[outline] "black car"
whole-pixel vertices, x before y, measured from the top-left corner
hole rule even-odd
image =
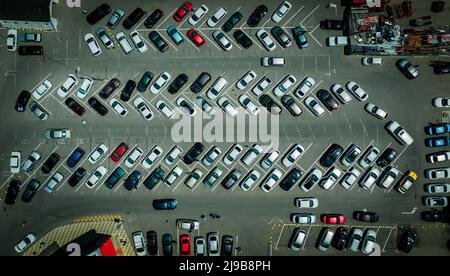
[[[408,230],[404,232],[400,240],[398,247],[399,250],[405,253],[410,253],[414,246],[416,245],[417,235],[413,230]]]
[[[211,76],[210,74],[206,72],[202,72],[199,76],[190,87],[190,90],[194,93],[200,93],[205,86],[210,82],[212,77]]]
[[[447,65],[437,66],[434,67],[434,73],[437,74],[449,74],[450,72],[450,64]]]
[[[77,101],[70,97],[65,100],[65,103],[68,108],[69,108],[79,116],[83,116],[86,110],[85,109],[85,108],[80,105]]]
[[[158,248],[157,243],[157,233],[154,231],[149,231],[146,233],[147,247],[147,248],[149,255],[153,256],[157,255]]]
[[[18,50],[18,54],[24,56],[39,56],[44,54],[44,50],[43,46],[32,45],[30,46],[19,46]]]
[[[232,236],[228,235],[224,235],[222,236],[221,251],[221,256],[229,257],[232,256],[233,250],[233,246],[234,240]]]
[[[222,27],[223,31],[228,32],[232,30],[236,25],[243,17],[243,15],[238,11],[237,11],[224,23]]]
[[[262,105],[268,109],[268,111],[275,115],[279,115],[282,113],[282,109],[280,105],[275,102],[269,95],[262,95],[259,99],[259,101]]]
[[[129,191],[130,191],[137,188],[139,182],[142,177],[142,173],[136,170],[131,173],[125,181],[124,183],[124,187]]]
[[[349,238],[349,234],[348,230],[344,227],[338,227],[333,237],[332,244],[332,246],[336,248],[338,250],[342,251],[345,247]]]
[[[110,13],[111,13],[111,7],[107,4],[102,4],[93,11],[87,15],[86,19],[89,24],[92,25],[96,24],[98,22]]]
[[[321,165],[327,168],[331,167],[339,158],[342,154],[344,150],[340,145],[336,144],[332,144],[328,149],[322,156],[319,162],[320,162]]]
[[[173,254],[173,248],[172,243],[173,245],[173,240],[171,234],[170,234],[167,233],[162,236],[162,243],[163,255],[166,256],[172,256]]]
[[[361,152],[361,150],[357,145],[353,144],[352,144],[343,154],[340,159],[340,160],[343,165],[348,165],[344,163],[347,163],[352,164],[357,159]]]
[[[125,102],[129,100],[131,97],[136,87],[136,82],[132,80],[128,80],[124,88],[121,93],[120,98],[121,100]]]
[[[372,212],[358,211],[354,211],[353,213],[353,217],[354,219],[359,221],[373,223],[378,222],[379,218],[379,217],[376,213]]]
[[[241,30],[238,30],[233,33],[233,36],[239,44],[241,44],[243,48],[247,49],[251,47],[253,43],[249,36]]]
[[[205,148],[203,144],[199,143],[195,143],[192,147],[186,154],[183,158],[184,163],[188,165],[193,163],[201,154],[204,150]]]
[[[303,174],[299,169],[295,168],[293,169],[292,169],[280,183],[280,186],[283,190],[288,191],[300,180]]]
[[[16,101],[15,106],[15,110],[18,112],[24,112],[26,109],[26,107],[31,97],[31,93],[27,91],[23,90],[19,95]]]
[[[344,28],[344,22],[340,20],[332,20],[328,19],[320,22],[320,28],[326,30],[343,30]]]
[[[281,27],[277,26],[276,26],[271,29],[271,33],[280,45],[284,48],[291,46],[292,42],[291,38],[288,35]]]
[[[15,203],[19,193],[21,185],[22,185],[20,180],[12,180],[9,185],[5,199],[5,203],[9,205],[13,205]]]
[[[340,105],[334,98],[331,94],[331,93],[326,90],[322,89],[320,89],[316,94],[318,98],[325,106],[329,111],[333,112],[337,110]]]
[[[27,185],[27,186],[25,190],[22,195],[21,200],[26,203],[30,203],[35,195],[41,184],[38,180],[34,179]]]
[[[145,13],[142,9],[138,7],[128,16],[127,16],[123,22],[123,27],[127,30],[131,29],[134,25],[138,23],[145,14]]]
[[[154,77],[154,75],[152,72],[148,71],[144,73],[144,74],[138,83],[137,88],[138,91],[142,93],[143,93],[147,90],[150,85],[150,84]]]
[[[72,174],[68,181],[68,184],[72,187],[76,187],[81,180],[83,179],[87,172],[83,167],[80,167]]]
[[[144,25],[145,27],[150,29],[151,28],[161,19],[164,14],[162,10],[158,9],[157,9],[151,13],[144,22]]]
[[[41,168],[41,171],[45,174],[47,174],[51,172],[52,170],[60,160],[61,158],[59,154],[55,153],[52,153],[43,164]]]
[[[395,160],[397,156],[397,152],[393,149],[392,148],[388,148],[383,152],[377,160],[376,163],[380,168],[383,168],[388,166]]]
[[[238,169],[235,169],[227,175],[221,183],[222,187],[223,187],[227,190],[231,189],[238,181],[241,176],[242,176],[242,172]]]
[[[96,111],[102,116],[106,116],[108,113],[108,109],[100,102],[95,97],[91,97],[88,101],[88,104]]]
[[[143,183],[144,186],[150,190],[152,190],[157,184],[160,181],[165,177],[165,173],[163,169],[160,167],[159,167],[153,171],[145,180]]]
[[[99,95],[100,95],[100,97],[106,100],[116,89],[120,87],[121,83],[117,78],[113,78],[115,79],[112,79],[104,86]]]
[[[125,174],[126,173],[125,170],[120,167],[117,167],[113,172],[107,179],[105,182],[105,186],[110,189],[113,189],[115,186]]]
[[[263,17],[267,15],[268,11],[268,10],[267,6],[263,5],[261,5],[257,7],[250,16],[248,20],[247,19],[247,24],[251,27],[256,27],[261,21]]]
[[[170,85],[168,88],[168,92],[172,94],[176,94],[189,80],[189,77],[185,74],[179,74]]]
[[[168,44],[167,43],[161,36],[158,32],[154,31],[153,31],[149,33],[149,38],[155,46],[160,52],[166,52],[169,48]]]
[[[429,222],[447,222],[449,221],[449,217],[447,213],[443,211],[431,210],[433,211],[425,211],[421,213],[421,216],[422,220]]]

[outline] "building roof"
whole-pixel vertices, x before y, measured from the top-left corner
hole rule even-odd
[[[17,21],[44,22],[49,22],[51,17],[51,6],[52,0],[0,0],[0,20]]]

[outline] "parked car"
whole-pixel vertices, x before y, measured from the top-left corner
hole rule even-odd
[[[234,241],[234,240],[232,236],[230,235],[224,235],[222,236],[221,251],[221,256],[226,257],[230,257],[233,255],[234,245],[233,247]]]
[[[85,78],[82,84],[78,90],[77,95],[78,98],[83,100],[87,95],[91,89],[93,85],[94,81],[90,78]]]
[[[160,52],[164,53],[165,52],[169,49],[169,45],[167,43],[157,31],[151,31],[148,36],[150,40]]]
[[[283,179],[280,183],[280,185],[279,185],[283,190],[288,191],[300,180],[303,175],[302,171],[296,168],[293,168]]]
[[[45,185],[44,191],[48,193],[52,193],[58,184],[59,184],[63,181],[64,177],[61,173],[57,172],[47,181],[46,186]]]
[[[93,189],[107,173],[109,171],[103,166],[99,166],[91,175],[87,180],[85,184],[89,189]]]
[[[305,151],[305,149],[299,144],[295,144],[295,145],[290,148],[290,149],[285,155],[282,160],[282,164],[287,168],[291,167],[303,154]]]
[[[387,167],[388,166],[396,159],[398,154],[397,153],[394,149],[390,148],[387,148],[378,158],[376,162],[377,165],[381,168]]]
[[[124,186],[126,190],[130,191],[134,189],[137,189],[138,187],[139,182],[142,177],[142,173],[139,171],[135,170],[127,177],[124,183]]]
[[[119,9],[116,9],[107,22],[107,27],[111,29],[115,29],[116,27],[122,19],[125,13],[126,12],[122,9],[118,8]]]
[[[280,170],[276,169],[273,169],[271,173],[267,176],[264,182],[260,186],[263,191],[267,193],[274,189],[275,186],[281,178],[283,174]]]
[[[154,209],[157,210],[172,210],[176,209],[178,204],[177,200],[173,199],[156,199],[158,200],[153,200],[153,202],[152,204]]]
[[[195,26],[209,11],[208,7],[207,6],[202,4],[197,8],[193,14],[188,20],[189,24],[190,24],[193,26]]]
[[[416,245],[417,235],[414,231],[415,230],[407,230],[402,234],[398,247],[399,250],[405,253],[410,253],[414,246]]]
[[[272,16],[272,20],[276,23],[279,23],[289,11],[292,7],[292,3],[291,5],[288,1],[284,1],[276,10],[273,14]]]
[[[369,103],[365,105],[365,110],[370,114],[378,119],[383,120],[387,118],[388,114],[387,112],[375,105],[371,103]]]
[[[69,168],[74,168],[81,160],[84,156],[85,155],[85,151],[82,148],[78,147],[77,147],[67,159],[66,163]]]
[[[289,247],[292,251],[296,252],[300,251],[303,247],[306,241],[306,237],[307,235],[305,231],[299,229],[301,228],[297,227],[295,227],[293,232],[289,241]]]
[[[151,190],[160,182],[158,181],[162,181],[165,176],[165,172],[161,167],[157,167],[144,181],[143,184],[147,189]]]
[[[302,98],[307,94],[315,87],[316,83],[314,79],[310,77],[307,77],[307,78],[303,80],[296,90],[295,89],[294,95],[298,97],[298,98]]]
[[[218,106],[222,109],[224,113],[230,117],[236,117],[238,113],[237,109],[236,108],[227,97],[223,96],[224,97],[220,97],[217,101]]]
[[[379,179],[378,181],[378,185],[383,188],[388,189],[391,185],[395,183],[396,178],[400,175],[400,171],[397,169],[392,167],[388,167],[383,173]]]
[[[117,78],[113,78],[103,87],[99,94],[102,99],[108,99],[114,92],[116,90],[120,87],[121,83]]]
[[[171,166],[175,161],[182,153],[183,151],[180,147],[176,146],[174,146],[168,153],[165,158],[165,161],[167,165]]]
[[[340,105],[333,97],[330,92],[326,91],[328,90],[321,89],[316,93],[317,97],[325,106],[329,111],[333,112],[337,110]]]
[[[331,167],[339,158],[342,154],[344,150],[340,145],[336,144],[332,144],[322,156],[319,161],[319,163],[323,166],[327,168]]]
[[[88,48],[93,56],[100,56],[102,53],[102,51],[95,38],[92,33],[89,33],[85,35],[84,39],[88,47]]]
[[[111,13],[111,7],[107,4],[101,4],[101,5],[97,7],[97,8],[87,15],[86,19],[87,21],[90,25],[94,25],[105,17],[110,13]]]
[[[123,32],[118,32],[120,33],[116,34],[116,38],[125,54],[127,54],[131,53],[134,49],[128,40],[126,36]]]
[[[17,253],[21,253],[28,249],[35,241],[36,243],[37,238],[34,233],[29,233],[17,243],[14,248]]]
[[[193,105],[189,102],[188,102],[186,98],[182,97],[179,97],[176,102],[177,106],[181,108],[187,115],[191,117],[195,116],[197,112]]]
[[[150,92],[153,94],[158,94],[163,88],[170,80],[171,79],[171,75],[167,72],[163,72],[156,80],[152,85],[150,88]]]
[[[188,165],[192,164],[195,161],[197,161],[197,159],[203,152],[205,148],[203,144],[196,142],[192,147],[185,155],[183,158],[184,163]]]
[[[434,179],[432,180],[439,179],[446,179],[450,178],[450,167],[442,167],[444,168],[439,168],[429,169],[425,170],[424,173],[425,178],[430,179]]]
[[[248,112],[254,116],[258,115],[260,111],[260,109],[257,104],[246,95],[241,95],[238,99],[239,102]]]
[[[112,98],[109,102],[109,104],[115,112],[123,118],[125,118],[128,114],[128,109],[119,101],[115,98]]]
[[[240,179],[242,175],[242,172],[238,169],[234,169],[232,172],[227,175],[221,183],[222,187],[223,187],[228,190],[232,188]]]
[[[240,184],[240,187],[245,191],[246,191],[250,190],[260,177],[261,176],[259,172],[255,170],[251,170],[253,171],[250,171]]]
[[[437,137],[434,137],[425,139],[425,145],[430,148],[445,147],[449,145],[450,145],[450,138],[445,136],[441,136]]]
[[[290,219],[292,223],[301,224],[313,224],[316,222],[316,218],[315,215],[307,213],[294,213],[290,215]]]
[[[347,36],[331,36],[333,37],[328,37],[326,43],[327,41],[327,46],[332,47],[343,47],[348,45],[349,44],[349,40]]]
[[[97,146],[89,156],[88,159],[91,164],[95,164],[97,162],[101,159],[103,155],[107,153],[109,149],[105,144],[99,144],[101,145]]]
[[[207,242],[208,256],[218,256],[220,255],[219,250],[219,238],[217,233],[215,232],[211,232],[207,234]]]
[[[402,145],[408,146],[412,144],[414,142],[413,138],[410,135],[399,123],[395,121],[390,121],[386,126],[386,130]]]
[[[236,30],[233,34],[233,36],[238,43],[245,49],[246,49],[250,48],[253,44],[253,42],[248,35],[241,30]]]
[[[251,27],[257,27],[257,26],[261,21],[263,17],[267,15],[268,11],[268,10],[267,6],[263,5],[259,5],[252,13],[249,18],[248,17],[247,24]]]
[[[61,98],[65,98],[74,87],[75,86],[78,84],[78,79],[75,75],[71,74],[69,74],[67,79],[65,81],[59,88],[57,91],[57,93]]]
[[[450,124],[448,123],[443,123],[439,124],[432,124],[426,127],[425,128],[425,133],[428,135],[438,135],[450,133]]]
[[[257,158],[262,152],[263,150],[261,146],[257,144],[253,144],[251,147],[245,154],[242,158],[241,160],[245,165],[250,166]]]
[[[193,8],[193,6],[191,2],[185,2],[177,11],[174,15],[173,17],[177,22],[181,22],[181,21]]]
[[[407,59],[399,59],[396,64],[398,68],[405,76],[406,77],[411,80],[416,78],[419,76],[419,72],[416,67],[411,64]]]
[[[370,146],[362,155],[359,160],[358,163],[361,167],[362,168],[367,168],[374,163],[378,156],[379,156],[380,152],[378,148],[374,146]]]
[[[57,165],[61,158],[59,154],[55,152],[49,156],[43,164],[41,168],[42,173],[46,174],[50,173],[53,169]]]
[[[236,87],[240,90],[244,90],[249,84],[250,83],[257,77],[257,74],[253,71],[248,71],[247,73],[238,80],[238,82],[236,82]]]
[[[173,245],[172,245],[174,241],[173,242],[172,236],[171,234],[167,234],[167,233],[162,236],[162,247],[163,255],[166,256],[172,256],[173,254]]]
[[[312,168],[301,181],[299,185],[301,189],[305,192],[308,192],[314,188],[318,183],[322,177],[323,176],[323,172],[316,168]]]
[[[261,167],[262,167],[265,169],[270,169],[274,164],[278,157],[279,157],[280,153],[277,149],[271,149],[264,157],[260,162]]]
[[[358,228],[352,228],[350,232],[349,238],[347,243],[346,247],[349,251],[356,252],[360,247],[363,235],[364,234],[362,230]]]
[[[169,26],[167,30],[167,32],[170,37],[176,45],[181,45],[184,41],[183,37],[180,32],[179,32],[175,26]]]
[[[20,173],[21,155],[21,152],[20,152],[14,151],[16,152],[12,152],[10,158],[10,171],[13,175],[14,174]]]
[[[325,19],[327,20],[322,20],[320,23],[320,28],[326,30],[343,30],[344,28],[344,22],[341,20],[335,20]]]
[[[153,28],[156,23],[162,18],[164,14],[162,10],[160,9],[155,9],[146,19],[144,22],[144,26],[149,29]]]
[[[27,173],[33,170],[35,164],[40,160],[42,156],[40,152],[36,151],[32,151],[29,156],[22,165],[21,168],[21,170]]]
[[[158,100],[155,104],[155,106],[159,112],[160,111],[166,118],[171,119],[174,115],[175,114],[173,110],[166,102],[162,100]]]
[[[195,256],[206,256],[206,244],[205,240],[203,236],[196,236],[194,240],[194,250]]]
[[[332,242],[333,247],[340,251],[344,250],[345,246],[347,243],[349,239],[349,233],[347,229],[343,227],[338,227],[334,235]]]
[[[437,208],[441,207],[443,208],[448,206],[448,201],[447,197],[441,196],[442,197],[436,196],[431,196],[429,197],[423,197],[423,203],[425,206],[434,208],[439,207]]]
[[[15,203],[17,198],[20,191],[21,185],[22,187],[22,183],[20,180],[14,179],[9,183],[9,184],[4,201],[5,201],[5,204],[10,205],[16,204]]]
[[[237,158],[243,150],[243,148],[242,146],[238,144],[234,144],[225,155],[223,158],[223,162],[227,165],[231,165]]]
[[[124,101],[125,102],[129,101],[137,85],[136,82],[132,80],[128,80],[123,90],[122,91],[120,96],[120,100]]]
[[[148,231],[146,234],[147,247],[148,253],[150,256],[154,256],[157,255],[158,251],[157,240],[157,233],[154,231]]]
[[[161,157],[164,151],[160,146],[154,146],[146,156],[141,162],[141,164],[145,169],[149,170],[155,163],[159,157]]]
[[[173,169],[172,169],[166,177],[164,181],[166,184],[170,186],[174,184],[177,180],[183,173],[183,169],[181,167],[177,166]]]
[[[126,172],[125,171],[123,168],[119,167],[117,167],[106,180],[105,182],[105,186],[110,189],[113,189],[124,176]]]
[[[355,167],[351,167],[344,175],[342,179],[340,180],[340,184],[346,189],[348,190],[349,189],[356,183],[361,174],[361,172],[357,169]]]
[[[185,185],[192,189],[193,189],[203,176],[203,172],[198,169],[196,169],[192,172],[191,172],[185,181]]]
[[[341,224],[345,224],[346,219],[344,215],[340,214],[328,214],[321,216],[321,221],[325,224],[337,225]]]
[[[293,86],[297,81],[297,79],[292,75],[286,75],[288,76],[284,77],[282,81],[281,81],[274,87],[273,91],[274,95],[280,97],[286,94],[289,90],[289,89],[293,87]]]
[[[271,79],[265,76],[256,84],[252,90],[252,91],[255,95],[259,97],[267,88],[271,85],[272,81]]]
[[[39,101],[46,93],[50,91],[53,86],[51,82],[47,80],[45,80],[36,88],[32,95],[33,98],[37,101]]]
[[[206,72],[202,72],[199,76],[193,83],[190,87],[190,90],[194,93],[200,93],[205,86],[209,83],[211,79],[211,75],[210,74]]]
[[[76,114],[79,116],[83,116],[84,115],[86,111],[85,108],[74,99],[70,97],[65,100],[65,105]]]
[[[220,148],[216,147],[213,147],[213,148],[209,150],[203,158],[202,161],[203,165],[204,165],[207,167],[211,166],[219,156],[220,156],[221,152]]]
[[[191,252],[190,237],[188,234],[184,234],[180,236],[180,256],[191,256]]]
[[[137,49],[140,53],[146,53],[144,52],[148,51],[148,47],[141,36],[138,31],[133,31],[135,32],[130,33],[131,40],[132,40]]]
[[[368,95],[356,82],[352,81],[351,81],[347,83],[346,86],[350,93],[352,93],[354,97],[360,101],[365,101],[368,99]]]
[[[183,73],[179,75],[178,75],[174,80],[168,87],[168,92],[172,94],[174,94],[178,93],[185,84],[189,81],[189,77],[185,74]]]
[[[292,41],[288,34],[280,27],[278,26],[276,26],[271,29],[271,33],[275,39],[283,48],[287,48],[291,46],[292,45]]]
[[[362,253],[367,255],[372,253],[374,251],[374,247],[377,235],[377,234],[374,230],[370,229],[367,229],[364,233],[363,239],[362,239],[360,247]]]
[[[382,58],[380,57],[366,57],[362,58],[362,63],[364,66],[377,65],[382,65]]]
[[[16,51],[17,47],[17,38],[18,40],[17,34],[17,30],[13,29],[9,29],[11,30],[8,30],[6,40],[7,50],[12,52]]]
[[[292,29],[292,31],[293,37],[297,44],[297,45],[300,49],[304,49],[308,47],[308,42],[305,34],[306,34],[305,30],[300,26],[297,26]]]
[[[138,7],[126,17],[122,24],[122,25],[126,30],[130,30],[133,26],[139,22],[145,14],[146,12],[140,8]]]
[[[326,190],[329,190],[338,180],[342,174],[342,172],[339,168],[335,167],[333,167],[328,171],[322,179],[319,184],[319,186]]]
[[[231,15],[229,19],[222,25],[222,30],[226,32],[230,32],[238,23],[243,17],[243,15],[238,11],[235,12],[235,13]]]
[[[425,192],[433,194],[438,193],[446,193],[450,192],[450,184],[440,183],[435,183],[431,184],[426,184],[424,187]]]
[[[412,186],[417,179],[417,174],[413,171],[407,171],[402,177],[399,181],[396,186],[396,190],[400,193],[403,194],[407,192]]]
[[[33,101],[30,105],[30,111],[39,119],[44,121],[48,119],[50,115],[49,114],[46,110],[43,109],[40,105]]]
[[[25,190],[22,195],[21,200],[26,203],[30,203],[34,197],[41,185],[41,184],[42,183],[35,179],[32,179],[28,184]]]
[[[369,168],[359,181],[360,186],[365,189],[370,189],[377,181],[380,175],[380,171],[379,169],[375,167],[370,167],[372,168]]]
[[[106,116],[108,113],[108,109],[98,100],[94,97],[91,97],[88,101],[89,106],[91,106],[98,114],[102,116]]]
[[[318,117],[322,117],[325,113],[325,109],[320,105],[314,97],[310,96],[308,96],[304,101],[304,103],[307,107],[312,113],[313,114]]]
[[[378,222],[379,218],[379,217],[376,213],[372,212],[362,211],[354,211],[353,214],[353,218],[356,220],[364,222],[374,223]]]
[[[132,233],[132,236],[133,244],[135,248],[137,256],[145,256],[147,253],[146,245],[143,232],[139,232],[141,231]]]
[[[315,246],[318,250],[322,252],[326,252],[330,246],[333,240],[334,235],[334,231],[327,227],[323,227],[320,232]]]
[[[43,46],[31,45],[29,46],[19,46],[18,49],[18,54],[21,56],[43,56],[44,54],[44,48]]]
[[[339,101],[343,104],[347,104],[351,102],[352,100],[352,99],[349,93],[346,92],[343,87],[339,84],[335,84],[331,87],[331,91]]]
[[[194,29],[190,29],[189,31],[188,29],[187,35],[196,46],[200,48],[201,47],[207,42],[205,40],[198,31]]]
[[[223,173],[223,171],[220,167],[216,166],[210,172],[205,178],[203,181],[203,184],[208,188],[210,188],[216,183]]]
[[[227,14],[228,13],[227,9],[223,7],[219,7],[213,15],[207,20],[207,24],[210,28],[214,28]]]
[[[450,107],[450,97],[437,97],[433,99],[432,103],[434,107],[441,108],[445,108]]]
[[[260,30],[256,32],[256,36],[260,41],[263,46],[270,52],[271,52],[276,49],[276,45],[273,39],[272,39],[267,31],[263,29]]]

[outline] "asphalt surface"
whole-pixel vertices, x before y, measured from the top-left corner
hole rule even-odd
[[[372,144],[382,150],[390,146],[401,153],[394,165],[403,173],[410,169],[417,171],[420,178],[407,194],[401,195],[391,189],[386,191],[378,187],[366,191],[358,187],[347,191],[338,185],[327,191],[317,187],[306,195],[297,186],[287,193],[278,187],[266,194],[256,184],[253,190],[244,193],[238,186],[228,192],[217,184],[209,189],[200,183],[193,191],[183,184],[188,172],[199,167],[205,174],[210,170],[198,163],[188,166],[177,160],[186,174],[171,187],[161,183],[151,192],[142,186],[130,193],[120,185],[109,191],[102,183],[92,190],[81,184],[74,189],[64,182],[50,195],[40,190],[31,204],[26,205],[19,200],[14,206],[2,206],[0,228],[0,255],[12,255],[15,242],[30,231],[42,236],[54,227],[71,222],[78,217],[113,214],[122,215],[129,232],[155,230],[161,237],[163,233],[179,234],[175,226],[176,218],[200,219],[200,215],[221,214],[222,220],[202,220],[199,235],[212,231],[233,235],[242,255],[286,255],[297,254],[314,255],[321,254],[313,246],[322,225],[302,226],[308,233],[308,241],[302,253],[289,252],[287,245],[293,226],[289,221],[289,214],[300,211],[292,205],[295,196],[319,197],[319,208],[311,211],[318,216],[325,213],[341,213],[346,215],[350,225],[374,228],[378,233],[377,243],[384,255],[398,255],[396,248],[398,238],[405,229],[413,226],[419,234],[418,245],[411,254],[426,255],[449,255],[445,243],[449,237],[448,225],[426,223],[420,220],[420,212],[428,209],[422,205],[423,184],[429,183],[422,176],[424,169],[431,167],[423,156],[431,151],[424,147],[424,127],[431,122],[441,122],[443,113],[430,105],[434,97],[445,95],[450,83],[448,76],[435,76],[428,62],[437,58],[410,58],[413,64],[419,65],[420,78],[411,82],[395,68],[396,57],[383,58],[383,66],[362,67],[360,57],[343,56],[343,49],[325,47],[325,38],[340,33],[318,29],[319,21],[325,18],[339,18],[343,10],[326,8],[329,1],[293,2],[293,8],[279,25],[288,29],[300,24],[308,30],[309,48],[300,51],[294,43],[289,49],[277,48],[272,54],[264,50],[254,35],[258,29],[248,27],[242,20],[238,26],[252,37],[254,44],[249,50],[239,49],[233,39],[234,47],[230,52],[223,52],[211,39],[212,30],[202,21],[197,25],[208,42],[199,50],[186,39],[182,46],[170,48],[167,53],[159,53],[150,46],[148,53],[140,54],[135,50],[126,56],[121,49],[107,50],[102,46],[103,55],[93,58],[83,40],[84,35],[105,24],[105,20],[92,27],[84,20],[82,9],[93,10],[102,1],[85,1],[82,8],[68,8],[62,3],[54,6],[54,12],[60,20],[60,32],[44,34],[45,58],[20,57],[7,51],[2,43],[0,50],[0,76],[1,109],[5,111],[0,121],[3,130],[0,135],[1,196],[2,202],[9,182],[14,177],[26,184],[34,177],[45,183],[51,175],[41,175],[38,164],[34,173],[11,176],[9,169],[10,151],[22,151],[23,161],[33,149],[39,149],[44,159],[53,152],[58,152],[64,159],[79,145],[88,153],[101,143],[107,144],[111,151],[121,142],[140,147],[146,153],[155,145],[161,146],[166,153],[176,144],[186,152],[194,142],[185,132],[181,139],[171,134],[176,121],[164,118],[153,106],[161,98],[174,107],[176,99],[182,95],[192,101],[197,96],[190,92],[187,85],[175,96],[165,90],[155,97],[148,90],[143,95],[155,113],[155,118],[148,123],[137,113],[132,105],[125,104],[130,113],[124,120],[110,108],[108,116],[100,117],[83,102],[87,110],[83,118],[78,117],[65,107],[63,101],[56,93],[56,88],[79,67],[79,76],[97,79],[89,95],[97,93],[109,79],[115,77],[122,81],[122,87],[111,97],[118,97],[121,89],[128,79],[138,80],[148,69],[157,76],[165,70],[174,77],[185,72],[192,82],[201,72],[209,72],[215,78],[222,75],[230,81],[224,93],[238,106],[237,98],[243,93],[234,87],[235,82],[249,70],[254,70],[260,78],[266,74],[276,83],[291,73],[300,81],[307,76],[313,77],[318,84],[313,93],[321,88],[328,89],[335,83],[344,85],[350,80],[356,81],[369,93],[369,100],[390,113],[387,121],[380,121],[365,112],[364,104],[355,99],[332,114],[327,112],[322,118],[315,118],[297,98],[305,114],[295,119],[285,109],[279,119],[279,135],[274,135],[282,155],[296,142],[308,149],[295,165],[304,172],[314,167],[321,168],[317,161],[330,144],[337,143],[345,148],[353,142],[365,150]],[[32,90],[45,78],[55,86],[39,103],[52,114],[48,121],[39,121],[29,112],[18,114],[12,108],[20,90]],[[148,12],[160,6],[166,15],[156,26],[167,42],[172,42],[165,31],[174,21],[171,16],[180,3],[173,1],[144,4],[134,1],[108,1],[113,8],[120,7],[130,11],[139,5]],[[415,139],[413,146],[401,147],[383,128],[389,120],[399,121]],[[352,211],[365,209],[380,214],[380,222],[374,225],[362,224],[351,219]],[[174,212],[156,212],[150,205],[155,198],[176,198],[180,205]],[[44,131],[50,128],[70,128],[74,137],[65,141],[50,141],[44,138]],[[259,2],[226,1],[229,14],[237,10],[243,12],[245,21]],[[262,56],[285,57],[287,65],[282,68],[264,68],[259,65]],[[227,167],[222,163],[217,165],[225,169],[221,179],[233,168],[240,168],[244,173],[256,168],[264,177],[268,172],[255,163],[250,169],[238,163]],[[214,145],[222,148],[222,156],[234,142],[221,139],[209,141],[199,135],[208,150]],[[101,163],[111,171],[117,166],[106,156],[98,164],[92,165],[84,159],[81,164],[90,173]],[[53,172],[59,171],[68,179],[72,171],[61,161]],[[218,1],[204,1],[212,13],[219,6]],[[191,25],[184,21],[176,24],[184,35]],[[259,141],[253,140],[248,135],[240,144],[247,147]],[[148,32],[141,23],[134,27],[147,39]],[[269,28],[276,25],[266,16],[260,25]],[[280,3],[268,3],[269,16]],[[139,166],[126,171],[140,170],[146,177],[150,172]],[[350,254],[332,249],[325,254],[337,255]],[[202,126],[192,125],[192,133],[197,133]],[[286,173],[279,159],[275,166]],[[257,98],[250,92],[244,92],[256,102]],[[120,25],[112,34],[124,31]],[[174,167],[163,165],[167,173]],[[257,128],[246,123],[246,130]],[[235,124],[236,131],[245,127]],[[6,31],[1,31],[0,37],[6,37]]]

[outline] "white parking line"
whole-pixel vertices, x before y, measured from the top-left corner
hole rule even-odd
[[[10,181],[14,176],[14,174],[10,175],[7,179],[0,187],[0,189]]]
[[[307,16],[303,18],[303,19],[300,23],[301,26],[306,20],[307,19],[321,6],[319,5],[317,5]]]
[[[241,31],[247,35],[253,42],[255,44],[262,50],[265,51],[265,49],[260,46],[259,43],[258,43],[249,35],[243,30],[241,28]]]
[[[285,27],[300,11],[305,7],[303,5],[288,21],[282,26],[282,28],[286,28]]]
[[[205,38],[220,51],[222,51],[222,49],[218,46],[217,46],[215,42],[208,38],[208,36],[207,36],[202,32],[199,30],[197,30],[198,32],[202,34],[204,38]]]
[[[52,94],[59,89],[59,87],[66,81],[62,81],[60,84],[51,91],[47,92],[46,95],[44,95],[39,101],[35,101],[38,102],[40,104]]]
[[[157,50],[152,43],[149,42],[146,38],[147,37],[141,36],[144,41],[156,52],[157,52]]]
[[[37,89],[38,86],[46,80],[53,74],[51,73],[48,74],[48,75],[41,80],[40,81],[40,82],[29,91],[32,93],[33,93],[35,89]]]
[[[172,16],[178,9],[179,8],[175,8],[160,24],[155,28],[158,29],[167,19],[172,18]]]
[[[198,51],[200,51],[200,49],[186,36],[180,32],[181,36],[183,37],[185,41],[187,41]]]
[[[168,39],[164,36],[163,35],[160,31],[159,34],[159,35],[164,38],[167,43],[177,51],[178,51],[177,47],[174,46],[171,42],[171,38],[169,37]]]

